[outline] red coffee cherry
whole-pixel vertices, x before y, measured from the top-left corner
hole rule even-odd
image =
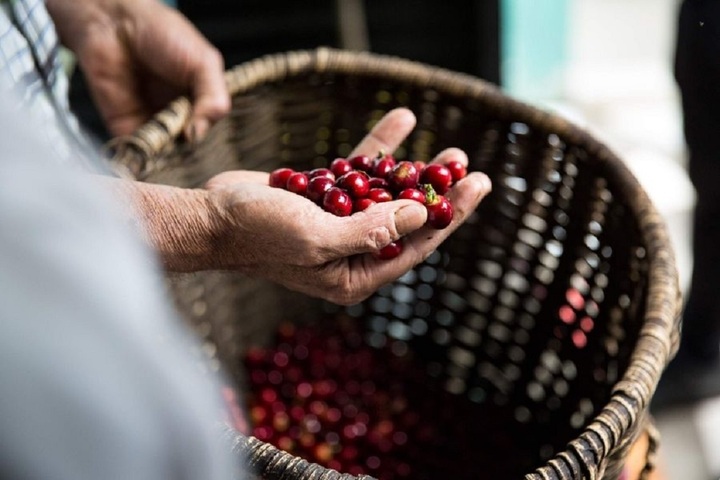
[[[368,198],[378,203],[385,202],[393,200],[393,196],[388,190],[381,188],[373,188],[369,190],[367,196]]]
[[[419,179],[419,171],[412,162],[406,161],[401,161],[394,167],[388,176],[387,180],[391,187],[393,189],[398,192],[408,188],[413,188],[417,186]]]
[[[291,192],[295,193],[302,196],[306,195],[309,180],[306,174],[299,172],[295,172],[290,175],[287,180],[286,189]]]
[[[345,190],[355,199],[367,196],[370,189],[369,184],[369,180],[367,174],[361,171],[353,170],[338,178],[336,182],[336,186]]]
[[[377,158],[374,162],[372,170],[372,174],[376,177],[381,178],[386,178],[392,170],[396,163],[395,159],[390,155],[385,155],[385,156]]]
[[[353,169],[360,170],[368,173],[372,171],[373,165],[373,159],[365,155],[358,155],[349,159],[350,164]]]
[[[398,194],[397,199],[407,199],[414,200],[420,203],[425,204],[426,196],[424,191],[417,188],[410,188],[403,190]]]
[[[369,180],[369,184],[371,189],[374,188],[378,188],[389,189],[389,185],[386,179],[377,177],[371,177]]]
[[[295,172],[293,169],[287,168],[280,168],[271,172],[269,179],[269,185],[276,188],[286,188],[288,178]]]
[[[453,216],[453,207],[447,198],[435,192],[431,185],[427,184],[425,185],[426,193],[426,206],[428,214],[427,220],[427,224],[437,229],[444,229],[451,223]]]
[[[377,202],[368,197],[357,199],[353,202],[353,212],[363,211],[369,207],[377,203]]]
[[[336,180],[336,176],[330,169],[326,168],[317,168],[308,172],[308,179],[312,179],[319,176],[326,177],[334,181]]]
[[[458,181],[467,176],[467,170],[465,166],[459,161],[454,160],[447,163],[446,166],[450,171],[453,179],[453,183]]]
[[[420,183],[432,185],[437,194],[444,195],[449,189],[453,182],[453,178],[450,170],[446,166],[439,164],[430,164],[425,167],[420,176]]]
[[[401,239],[396,241],[392,242],[381,249],[377,252],[376,257],[383,260],[387,260],[392,259],[398,256],[402,252],[403,246]]]
[[[325,210],[337,216],[347,216],[351,214],[353,205],[351,197],[343,190],[337,187],[331,187],[326,193],[322,203]]]
[[[330,165],[330,169],[335,176],[339,177],[349,172],[353,169],[348,160],[344,158],[336,158]]]
[[[319,204],[321,203],[326,193],[330,188],[334,186],[335,182],[329,178],[325,176],[317,176],[310,179],[307,189],[307,198]]]

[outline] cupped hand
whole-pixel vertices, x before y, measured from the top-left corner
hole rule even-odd
[[[366,298],[381,286],[396,279],[427,257],[454,231],[464,222],[491,188],[488,177],[478,172],[471,173],[452,188],[447,195],[454,207],[453,222],[441,231],[424,225],[427,218],[426,207],[410,199],[379,203],[347,217],[337,217],[325,211],[306,198],[284,190],[268,187],[268,174],[254,171],[234,171],[223,173],[210,180],[206,186],[232,232],[221,249],[226,266],[275,281],[291,289],[341,304],[354,304]],[[376,155],[379,150],[393,152],[415,126],[415,116],[407,109],[397,109],[387,114],[362,141],[352,154]],[[380,260],[374,255],[378,250],[403,236],[403,253],[391,260]],[[442,151],[433,161],[445,163],[455,159],[467,165],[467,156],[455,148]]]
[[[47,7],[54,21],[62,42],[76,54],[80,66],[85,74],[91,94],[108,129],[114,135],[123,135],[131,133],[172,100],[181,95],[190,95],[193,109],[185,134],[192,139],[203,137],[210,125],[229,111],[230,99],[224,79],[224,63],[221,55],[184,16],[157,0],[47,0]]]

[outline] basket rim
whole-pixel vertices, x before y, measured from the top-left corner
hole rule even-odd
[[[682,301],[674,252],[664,220],[635,176],[615,153],[586,130],[554,113],[548,112],[508,96],[499,87],[479,78],[395,56],[320,47],[313,50],[298,50],[267,55],[238,65],[226,71],[225,77],[231,96],[261,85],[308,73],[326,72],[370,76],[432,88],[443,93],[474,98],[492,104],[505,115],[519,121],[551,131],[566,140],[583,147],[599,161],[609,165],[626,193],[627,206],[636,218],[649,261],[648,295],[643,323],[628,366],[621,379],[613,387],[608,403],[566,448],[543,466],[526,476],[526,480],[538,480],[544,478],[574,478],[560,472],[582,471],[584,478],[600,478],[611,456],[618,455],[622,458],[634,439],[625,434],[634,432],[642,421],[663,369],[676,354],[679,342],[679,326]],[[109,145],[114,160],[139,178],[154,168],[151,159],[170,146],[180,134],[190,114],[191,103],[185,96],[177,99],[131,135],[116,139]],[[596,449],[595,456],[581,455],[589,444]]]

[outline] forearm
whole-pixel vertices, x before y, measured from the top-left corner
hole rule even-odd
[[[112,190],[121,197],[121,202],[128,207],[125,212],[130,222],[135,226],[146,243],[158,253],[165,268],[170,271],[183,272],[222,268],[222,254],[226,231],[220,210],[208,191],[200,189],[189,189],[124,180],[104,178],[100,181],[107,182]]]

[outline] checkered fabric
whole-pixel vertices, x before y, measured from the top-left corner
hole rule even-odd
[[[66,163],[72,162],[88,166],[88,157],[98,157],[89,140],[82,131],[76,118],[70,110],[68,98],[68,79],[60,59],[60,44],[52,21],[47,11],[43,0],[0,0],[0,93],[7,96],[14,92],[18,100],[18,107],[34,116],[42,128],[40,132],[55,150],[59,161]]]

